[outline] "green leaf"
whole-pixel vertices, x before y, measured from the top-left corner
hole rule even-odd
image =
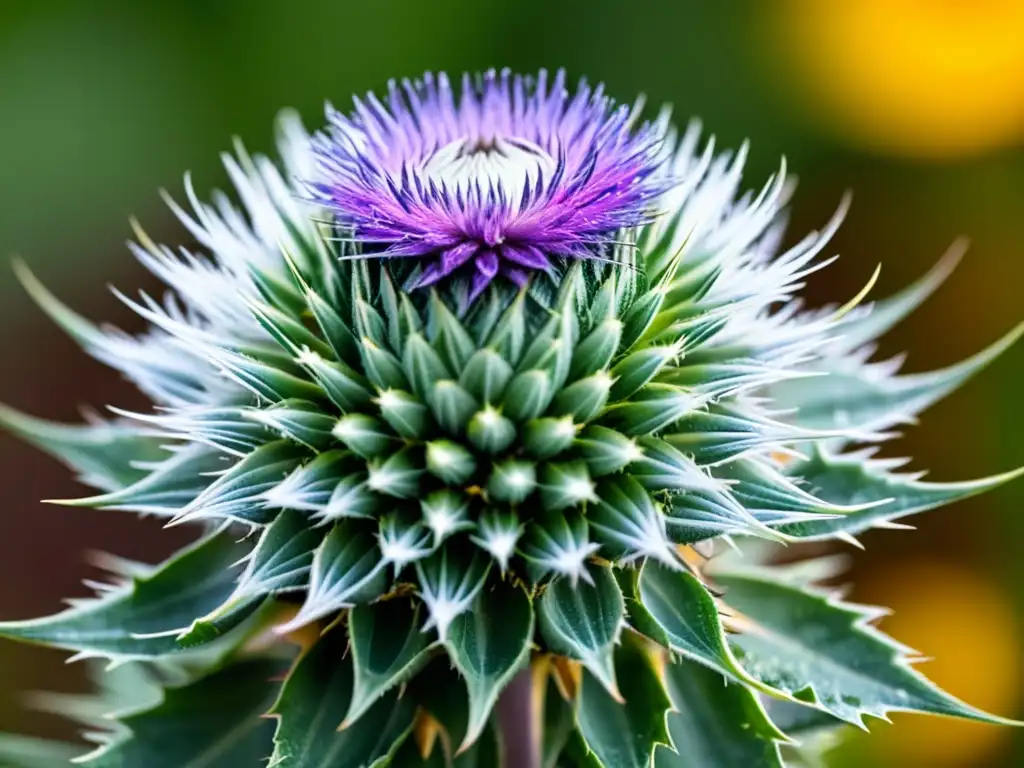
[[[200,406],[188,407],[149,414],[134,413],[111,408],[116,412],[135,420],[153,426],[165,441],[169,438],[176,440],[183,440],[211,447],[223,453],[238,457],[242,457],[259,446],[278,438],[267,426],[280,429],[281,425],[260,423],[258,413],[263,413],[262,409],[237,406]],[[275,406],[271,406],[265,411],[273,411]]]
[[[270,680],[281,670],[279,662],[262,659],[252,659],[234,663],[197,681],[181,687],[167,689],[161,702],[147,709],[118,717],[118,722],[127,728],[128,734],[108,745],[102,746],[81,763],[89,768],[208,768],[212,766],[243,766],[260,764],[272,750],[273,722],[262,717],[272,700],[276,687]]]
[[[379,270],[379,303],[388,324],[388,331],[389,343],[393,349],[398,350],[402,349],[405,339],[412,334],[422,332],[423,325],[418,312],[409,299],[408,295],[397,291],[388,270]]]
[[[335,524],[315,552],[307,595],[297,615],[278,631],[288,632],[347,607],[372,600],[384,593],[387,583],[387,574],[375,539],[369,527],[359,521],[343,520]]]
[[[432,422],[428,407],[410,393],[400,390],[390,389],[380,393],[377,401],[382,418],[402,437],[413,440],[424,439]]]
[[[439,654],[409,682],[409,695],[443,727],[439,735],[440,745],[435,745],[427,765],[451,768],[458,746],[463,740],[469,720],[469,705],[466,687],[446,654]],[[396,768],[405,764],[396,760]],[[418,765],[416,761],[410,761],[409,765]]]
[[[607,369],[620,345],[623,323],[617,318],[609,317],[596,326],[581,342],[574,351],[570,373],[570,378],[574,380],[583,378],[599,371]]]
[[[300,512],[285,509],[263,532],[231,597],[211,613],[194,621],[188,631],[178,638],[185,647],[218,636],[224,623],[230,624],[232,615],[238,610],[247,610],[252,601],[268,596],[307,588],[315,550],[324,538],[324,529],[311,527],[307,516]]]
[[[534,518],[528,525],[521,551],[527,562],[527,569],[532,580],[536,583],[551,573],[566,577],[575,585],[579,579],[585,580],[590,577],[586,566],[587,562],[600,548],[599,544],[590,540],[587,519],[577,511],[567,511],[563,513],[547,512]]]
[[[374,459],[396,450],[397,442],[394,435],[375,417],[361,413],[351,413],[343,416],[333,425],[332,436],[358,455],[366,459]]]
[[[571,462],[552,462],[542,465],[540,476],[540,492],[541,502],[545,509],[552,511],[558,511],[572,507],[581,506],[588,502],[598,501],[586,464],[580,460]]]
[[[733,488],[706,478],[704,491],[697,488],[701,481],[699,476],[691,474],[678,474],[670,480],[667,474],[661,474],[667,483],[692,485],[688,491],[672,495],[668,500],[665,515],[667,534],[671,541],[678,544],[686,544],[720,535],[743,533],[773,540],[786,540],[785,536],[770,527],[743,505],[732,493]],[[640,482],[650,489],[654,486],[652,480],[661,469],[653,469],[648,465],[645,469],[652,473],[637,475]],[[794,513],[769,514],[769,520],[794,520]]]
[[[523,533],[525,525],[514,512],[506,511],[490,506],[480,516],[476,522],[476,530],[470,537],[474,544],[486,551],[499,565],[503,575],[508,568],[509,562],[516,549],[516,545]]]
[[[455,381],[449,379],[435,380],[427,395],[427,402],[438,424],[450,435],[458,436],[464,434],[472,416],[479,410],[479,403],[464,389]]]
[[[460,385],[475,398],[486,405],[498,402],[513,374],[512,366],[492,349],[487,348],[476,351],[463,368],[459,378]]]
[[[623,475],[605,479],[599,484],[597,492],[600,501],[589,511],[588,522],[594,533],[594,538],[600,542],[610,556],[628,562],[643,556],[659,560],[670,566],[679,564],[666,534],[665,517],[656,507],[645,489],[631,476]]]
[[[452,375],[439,354],[435,351],[421,334],[413,333],[406,341],[403,352],[403,364],[405,373],[413,388],[414,393],[422,399],[426,399],[435,382],[450,379]]]
[[[378,343],[365,336],[360,339],[359,349],[365,373],[370,382],[380,391],[384,391],[388,389],[397,389],[406,390],[410,387],[401,364],[396,356]]]
[[[662,368],[680,355],[681,347],[678,343],[674,345],[648,347],[631,353],[615,365],[611,372],[614,383],[611,389],[611,400],[616,401],[623,400],[634,394],[654,378]]]
[[[668,718],[669,733],[678,753],[665,749],[658,749],[655,762],[656,768],[784,768],[778,742],[785,737],[773,725],[755,694],[743,685],[724,681],[718,673],[683,657],[666,666],[665,676],[674,711]]]
[[[741,665],[762,683],[809,704],[818,706],[841,720],[863,727],[863,716],[885,717],[890,711],[910,711],[947,715],[986,722],[1007,724],[1011,722],[979,711],[946,694],[909,666],[916,660],[912,652],[868,624],[885,612],[873,608],[843,603],[817,591],[800,589],[767,571],[715,570],[714,577],[727,591],[726,602],[743,616],[742,633],[731,638]]]
[[[224,375],[261,398],[273,403],[294,399],[317,401],[323,399],[323,391],[317,384],[287,372],[276,366],[246,355],[221,349],[210,349],[209,354],[214,363],[219,366]]]
[[[582,379],[578,380],[562,389],[554,397],[550,407],[551,412],[558,415],[569,415],[578,423],[583,424],[597,416],[604,408],[608,400],[613,380],[606,371],[600,371]]]
[[[832,538],[842,534],[852,536],[873,528],[901,527],[893,521],[921,512],[949,504],[991,490],[1024,474],[1024,468],[977,480],[947,483],[921,482],[912,475],[900,475],[887,471],[885,460],[873,462],[864,455],[833,456],[816,450],[809,459],[795,463],[785,469],[789,477],[802,480],[806,490],[824,501],[843,506],[861,505],[865,507],[828,519],[789,523],[776,527],[781,532],[798,538],[814,540]]]
[[[296,469],[308,455],[308,449],[283,440],[261,446],[222,474],[185,508],[181,510],[175,521],[182,522],[200,519],[218,519],[227,518],[261,524],[269,522],[274,513],[266,507],[265,494],[275,488],[287,474]]]
[[[616,672],[625,703],[621,703],[610,696],[605,687],[585,669],[578,700],[577,718],[580,732],[588,748],[593,752],[603,765],[618,768],[649,768],[652,764],[657,744],[670,744],[666,721],[666,716],[672,704],[653,666],[652,661],[637,641],[627,636],[615,655]]]
[[[472,453],[460,443],[445,439],[429,441],[426,445],[426,468],[428,472],[443,481],[447,486],[458,486],[468,481],[476,470],[476,461]]]
[[[460,551],[449,551],[449,547],[444,546],[429,558],[416,561],[415,566],[419,584],[420,595],[430,614],[424,630],[436,627],[441,642],[446,640],[453,620],[471,608],[486,579],[491,567],[491,559],[478,549],[474,549],[471,555],[466,555]]]
[[[423,760],[413,739],[408,739],[394,759],[394,768],[480,768],[514,768],[504,764],[499,735],[492,719],[472,746],[463,750],[456,750],[465,735],[469,716],[468,696],[464,684],[443,654],[437,657],[409,683],[409,695],[441,725],[438,741],[427,758]]]
[[[536,467],[532,462],[518,459],[506,459],[494,463],[487,484],[488,499],[497,502],[513,504],[522,503],[532,494],[536,487]]]
[[[854,505],[836,504],[817,497],[805,489],[803,476],[788,477],[777,469],[767,457],[751,455],[716,468],[716,475],[722,479],[728,480],[730,494],[742,503],[744,507],[759,520],[773,517],[811,520],[829,518],[861,510],[885,502],[881,500]],[[795,461],[794,466],[800,467],[804,462]]]
[[[420,492],[420,481],[425,472],[423,465],[422,448],[407,447],[389,455],[384,459],[369,463],[369,475],[366,486],[378,493],[402,499],[416,498]]]
[[[625,613],[622,594],[610,568],[590,564],[588,570],[590,577],[589,583],[573,585],[567,578],[559,579],[550,584],[538,601],[538,616],[542,638],[549,649],[557,654],[580,660],[614,699],[621,700],[616,681],[613,660],[613,649],[618,640]]]
[[[166,459],[146,476],[130,485],[101,495],[70,500],[57,500],[53,502],[68,506],[121,510],[166,517],[173,517],[195,500],[209,485],[209,480],[204,474],[223,470],[225,466],[224,457],[201,444],[184,448]]]
[[[408,734],[413,724],[414,707],[408,696],[400,698],[396,690],[387,694],[363,712],[361,717],[347,721],[344,728],[338,729],[349,709],[354,680],[352,660],[345,655],[347,640],[344,632],[336,628],[320,639],[299,661],[289,675],[271,712],[280,720],[274,738],[274,752],[270,762],[271,768],[367,768],[386,765]]]
[[[149,473],[139,465],[164,459],[168,454],[160,448],[163,438],[140,434],[140,429],[106,422],[82,425],[66,425],[32,417],[0,404],[0,427],[54,457],[78,473],[80,482],[106,492],[133,484]]]
[[[434,552],[431,533],[420,521],[419,512],[406,509],[398,509],[381,516],[378,537],[378,545],[384,562],[393,566],[395,577],[408,563],[425,558]]]
[[[694,411],[707,401],[707,396],[693,393],[671,384],[653,382],[634,394],[630,400],[615,404],[607,408],[600,419],[601,423],[628,436],[648,435],[661,431]]]
[[[358,344],[352,330],[333,306],[328,301],[312,290],[307,290],[305,294],[305,302],[316,321],[322,333],[338,359],[350,365],[357,364],[359,360]]]
[[[487,724],[473,745],[456,756],[451,764],[453,768],[510,768],[503,764],[504,756],[504,751],[499,731],[493,721]]]
[[[500,453],[510,446],[515,439],[517,434],[515,425],[492,406],[488,405],[472,416],[467,427],[467,438],[472,445],[481,451],[492,455]]]
[[[526,343],[525,292],[520,291],[505,310],[486,340],[486,346],[493,349],[504,359],[514,366],[518,365]]]
[[[575,447],[581,457],[585,461],[592,476],[597,477],[618,472],[644,455],[633,440],[609,428],[591,424],[583,430],[575,442]]]
[[[315,451],[323,450],[333,442],[331,432],[335,419],[315,404],[299,400],[289,400],[264,408],[245,409],[240,412],[242,417],[259,423],[275,431],[281,436],[302,444]]]
[[[374,519],[384,503],[383,498],[369,489],[367,478],[363,473],[354,473],[339,479],[331,494],[329,501],[319,514],[321,519],[328,521],[344,518],[355,518]]]
[[[246,304],[257,321],[278,344],[291,354],[298,354],[302,348],[307,348],[325,356],[333,354],[332,348],[321,340],[302,323],[269,304],[253,300],[247,300]]]
[[[340,477],[344,477],[347,469],[362,465],[351,452],[337,449],[318,454],[310,461],[296,468],[277,484],[263,494],[264,505],[272,508],[289,509],[311,512],[321,512],[329,504]]]
[[[549,417],[530,420],[523,425],[521,432],[521,442],[528,455],[538,460],[548,458],[561,453],[573,444],[576,434],[576,430],[573,420],[569,415],[561,418]]]
[[[469,502],[465,495],[449,489],[442,489],[431,493],[421,500],[420,505],[423,522],[432,532],[435,548],[451,535],[462,530],[471,530],[476,526],[469,514]]]
[[[817,440],[824,436],[817,432],[804,430],[791,425],[771,420],[756,412],[746,412],[736,407],[713,403],[705,409],[689,413],[668,432],[661,436],[665,441],[692,458],[700,465],[720,464],[760,446],[779,444],[791,444],[798,441]]]
[[[119,661],[157,658],[181,651],[175,638],[198,617],[204,616],[223,604],[233,593],[238,572],[236,564],[245,552],[227,532],[208,537],[181,551],[151,572],[138,575],[95,599],[80,602],[73,608],[49,617],[0,624],[0,636],[75,651],[78,658],[98,657]],[[255,610],[256,604],[250,603],[234,614],[221,631],[226,632]]]
[[[397,598],[368,605],[356,606],[350,611],[348,627],[354,676],[349,706],[344,718],[345,725],[356,721],[388,691],[412,677],[429,660],[433,647],[420,627],[420,607],[403,598]]]
[[[549,373],[542,370],[531,370],[516,375],[510,382],[504,393],[502,400],[502,413],[514,421],[520,422],[539,417],[547,408],[554,393],[553,384]]]
[[[472,357],[479,351],[476,344],[462,324],[434,291],[430,297],[429,314],[432,327],[431,343],[443,356],[452,371],[466,370],[471,364]]]
[[[325,360],[313,351],[305,350],[295,358],[307,371],[330,400],[344,412],[350,412],[369,402],[371,397],[370,383],[360,374],[344,363]]]
[[[659,287],[648,291],[639,297],[624,314],[622,337],[619,348],[620,353],[628,352],[644,334],[653,322],[661,307],[665,297],[665,291]]]
[[[719,491],[723,488],[722,484],[714,480],[684,454],[665,441],[651,437],[643,437],[637,441],[642,453],[633,463],[630,472],[645,488],[654,491],[666,490],[675,491]]]
[[[631,605],[630,621],[635,629],[689,659],[701,663],[732,680],[757,685],[756,681],[741,667],[730,650],[714,599],[705,586],[691,573],[669,569],[655,562],[648,562],[642,568],[638,582],[638,603]]]
[[[1023,322],[1004,337],[975,355],[955,365],[932,372],[889,377],[881,376],[868,365],[853,372],[837,371],[823,377],[789,380],[775,385],[770,389],[774,407],[783,410],[794,409],[795,413],[787,419],[799,427],[827,430],[853,428],[863,432],[882,430],[907,421],[958,388],[1002,354],[1024,334]]]
[[[454,664],[464,677],[469,695],[469,712],[467,729],[459,751],[465,750],[477,740],[500,693],[516,673],[528,661],[534,626],[533,608],[530,599],[522,587],[500,583],[490,592],[479,596],[472,611],[462,613],[452,621],[445,644]]]
[[[324,530],[311,527],[308,516],[292,510],[284,510],[263,533],[239,581],[235,596],[253,596],[279,593],[306,588],[313,561],[314,552],[324,537]]]
[[[367,301],[358,283],[353,282],[353,316],[355,331],[361,337],[367,338],[380,347],[389,348],[391,343],[384,319],[372,304]]]
[[[0,734],[0,765],[4,768],[51,768],[62,765],[69,765],[73,759],[83,753],[83,747],[71,744],[15,735]]]

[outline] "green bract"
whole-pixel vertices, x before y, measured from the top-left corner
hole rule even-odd
[[[656,221],[618,234],[614,261],[555,260],[522,290],[498,280],[468,307],[448,285],[408,290],[409,262],[371,258],[296,198],[311,169],[307,138],[294,117],[281,122],[285,170],[241,152],[226,163],[244,207],[205,205],[187,188],[192,215],[171,203],[207,255],[159,247],[139,231],[135,253],[170,289],[169,299],[121,297],[152,325],[141,337],[98,328],[62,305],[21,265],[20,278],[43,309],[92,355],[122,372],[155,402],[155,410],[82,426],[55,425],[3,408],[0,423],[70,465],[97,494],[61,504],[131,511],[200,530],[195,544],[153,568],[111,559],[113,586],[55,616],[0,625],[3,636],[51,645],[137,671],[130,708],[123,690],[104,693],[83,718],[95,730],[97,709],[116,714],[85,766],[270,766],[497,765],[502,751],[494,704],[514,676],[532,665],[538,749],[546,766],[779,766],[792,740],[772,723],[774,700],[809,709],[822,729],[907,710],[1002,722],[941,692],[911,667],[914,655],[869,625],[878,611],[841,602],[815,585],[820,567],[775,568],[755,558],[718,557],[725,544],[843,539],[998,486],[1021,471],[970,482],[924,483],[865,450],[963,382],[1021,336],[1023,326],[964,364],[928,374],[897,375],[895,362],[869,362],[875,340],[919,304],[952,269],[955,255],[905,292],[874,304],[806,313],[793,299],[839,220],[778,256],[774,250],[786,186],[781,172],[757,195],[737,197],[744,155],[695,154],[696,130],[676,141],[665,172],[678,178]],[[15,766],[64,764],[69,747],[0,739],[0,758]]]

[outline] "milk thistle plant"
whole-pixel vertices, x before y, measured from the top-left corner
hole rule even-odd
[[[494,706],[515,677],[531,686],[529,750],[539,766],[684,767],[804,765],[836,729],[903,710],[1006,723],[942,692],[912,667],[918,657],[871,625],[884,611],[849,603],[820,584],[836,576],[834,559],[778,565],[769,545],[842,540],[995,487],[1022,472],[940,485],[897,470],[902,462],[871,457],[877,444],[989,363],[1021,335],[1023,326],[963,363],[931,373],[899,375],[899,361],[873,362],[874,342],[936,289],[955,264],[954,253],[913,286],[885,300],[809,311],[796,298],[842,216],[780,253],[782,213],[790,191],[783,168],[755,195],[739,191],[746,150],[719,155],[693,125],[679,137],[665,114],[650,123],[586,83],[568,89],[563,73],[526,77],[490,72],[454,87],[443,74],[395,84],[341,112],[328,108],[326,129],[310,138],[292,114],[280,121],[281,166],[239,149],[224,160],[242,207],[221,194],[204,204],[186,181],[188,209],[168,200],[202,252],[158,246],[137,226],[134,255],[169,287],[165,297],[117,295],[151,324],[139,337],[95,326],[58,302],[23,265],[16,268],[31,295],[88,353],[123,373],[153,400],[153,410],[67,427],[3,409],[4,426],[70,465],[96,494],[61,504],[132,512],[200,531],[194,543],[155,567],[103,555],[110,579],[56,616],[0,624],[2,636],[62,648],[98,665],[99,691],[94,697],[47,697],[36,702],[86,722],[98,747],[78,761],[94,768],[445,766],[501,766],[511,739]],[[9,737],[0,747],[15,766],[59,765],[82,750]]]

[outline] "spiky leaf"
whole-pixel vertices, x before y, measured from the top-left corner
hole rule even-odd
[[[863,431],[881,430],[906,421],[958,388],[999,356],[1024,334],[1024,323],[984,350],[958,364],[932,372],[891,377],[880,376],[864,369],[851,373],[839,371],[821,378],[789,380],[772,388],[773,404],[781,409],[795,408],[794,424],[804,427],[819,429],[843,429],[856,428]]]
[[[465,748],[474,743],[482,731],[500,692],[528,659],[534,626],[534,616],[530,599],[521,587],[500,583],[491,591],[481,592],[471,612],[462,613],[452,621],[445,644],[454,664],[465,678],[469,696],[468,724],[461,748]]]
[[[348,710],[344,718],[345,723],[354,722],[387,692],[413,675],[429,658],[432,647],[426,634],[421,631],[420,608],[402,597],[369,605],[354,607],[350,612],[348,625],[354,676]]]
[[[862,505],[866,507],[829,519],[788,523],[777,527],[782,533],[813,540],[835,537],[839,534],[856,535],[874,527],[891,527],[896,520],[980,494],[995,488],[1024,474],[1024,468],[972,481],[938,483],[919,481],[914,476],[896,474],[887,470],[884,462],[875,463],[858,455],[833,456],[818,450],[808,459],[787,467],[787,475],[805,480],[805,489],[829,503],[845,506]]]
[[[665,718],[672,704],[653,666],[653,661],[640,644],[633,639],[627,637],[615,655],[615,667],[624,703],[615,700],[599,681],[585,670],[579,695],[577,718],[580,732],[587,746],[596,756],[602,765],[620,768],[650,768],[657,745],[670,743]]]
[[[730,650],[714,599],[705,586],[693,574],[669,569],[655,562],[647,562],[641,571],[636,586],[635,601],[630,604],[630,622],[635,629],[688,658],[704,665],[733,680],[750,682],[751,678],[738,664]]]
[[[537,603],[540,628],[546,647],[557,653],[581,661],[595,678],[617,699],[621,699],[616,681],[612,654],[624,620],[624,605],[621,592],[609,568],[592,565],[588,569],[590,577],[585,583],[573,585],[569,578],[558,579],[549,585]]]
[[[756,695],[741,684],[725,682],[719,674],[702,665],[681,658],[665,666],[665,679],[674,710],[668,717],[669,732],[678,752],[659,747],[655,762],[656,768],[784,768],[778,743],[783,737],[770,720]]]
[[[335,524],[315,552],[307,595],[298,614],[282,631],[296,628],[346,607],[369,601],[384,593],[387,581],[386,571],[370,529],[359,521],[343,520]]]
[[[445,546],[429,558],[418,561],[415,566],[419,582],[421,596],[430,613],[424,631],[435,626],[442,642],[447,639],[450,626],[456,617],[470,609],[483,585],[491,566],[490,559],[477,549],[467,556],[460,552],[449,551],[449,547]]]
[[[161,702],[144,710],[119,717],[119,723],[129,731],[110,745],[102,747],[81,763],[89,768],[124,768],[128,766],[145,766],[149,768],[204,768],[211,765],[256,765],[271,752],[274,727],[272,721],[260,717],[270,705],[276,688],[270,679],[280,672],[280,663],[263,659],[254,659],[233,663],[193,683],[180,687],[167,689]]]
[[[84,484],[106,491],[124,487],[140,480],[149,474],[137,464],[162,459],[167,455],[160,447],[160,438],[141,434],[128,426],[108,423],[80,425],[67,425],[36,418],[18,412],[0,404],[0,427],[46,452],[76,471]]]
[[[742,632],[731,639],[744,669],[763,683],[803,701],[820,706],[839,719],[862,727],[864,715],[882,717],[889,711],[914,711],[953,716],[988,722],[1007,722],[975,709],[944,693],[910,667],[914,654],[867,623],[881,614],[876,610],[841,602],[819,592],[795,586],[764,572],[754,574],[735,570],[715,573],[715,579],[727,589],[727,603],[743,615]]]
[[[154,659],[181,651],[176,637],[198,617],[206,615],[223,604],[233,593],[238,572],[236,564],[244,552],[229,534],[221,533],[206,538],[180,552],[152,572],[139,575],[97,598],[50,617],[0,624],[0,636],[52,646],[76,652],[83,657],[98,657],[121,661],[133,659]],[[230,621],[219,626],[220,633],[236,626],[255,610],[257,604],[248,600],[241,609],[232,613]]]
[[[335,629],[317,641],[291,671],[271,712],[279,719],[270,765],[274,768],[367,768],[384,765],[397,750],[412,727],[414,707],[408,698],[399,698],[397,692],[388,693],[363,712],[361,717],[352,719],[339,729],[349,707],[353,690],[353,661],[345,655],[347,641],[344,632]]]

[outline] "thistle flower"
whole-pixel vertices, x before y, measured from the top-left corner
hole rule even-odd
[[[310,184],[315,196],[372,252],[382,246],[382,255],[416,257],[420,264],[411,285],[428,286],[460,270],[470,275],[469,301],[474,300],[498,274],[523,287],[533,272],[548,270],[554,257],[600,258],[620,229],[638,226],[651,216],[655,199],[668,187],[667,177],[658,174],[664,127],[645,124],[634,131],[634,114],[625,106],[616,107],[600,86],[592,90],[582,82],[574,96],[565,89],[565,73],[559,70],[550,84],[543,70],[535,80],[506,72],[487,72],[476,84],[467,73],[458,102],[446,75],[427,75],[419,82],[390,83],[386,107],[371,92],[365,102],[357,99],[352,117],[328,109],[330,132],[313,142],[322,180]]]
[[[55,425],[4,409],[3,424],[71,465],[99,494],[61,504],[128,511],[203,527],[199,541],[155,568],[106,558],[114,582],[57,616],[0,625],[0,634],[134,667],[148,704],[125,715],[85,765],[179,766],[216,758],[218,765],[310,766],[500,764],[500,736],[492,715],[496,700],[517,672],[531,666],[539,750],[549,765],[780,765],[784,751],[811,749],[814,734],[904,709],[1002,723],[938,690],[910,666],[915,656],[868,624],[880,611],[846,603],[815,584],[836,574],[831,560],[776,567],[751,544],[853,539],[864,531],[996,487],[1022,471],[971,482],[927,483],[872,455],[875,444],[986,365],[1024,333],[1024,325],[968,361],[932,373],[900,375],[896,361],[871,362],[875,341],[937,288],[959,258],[954,251],[916,285],[876,304],[805,311],[796,297],[841,217],[779,254],[780,218],[790,190],[783,167],[755,196],[738,192],[745,151],[717,155],[694,125],[679,138],[666,121],[643,127],[596,91],[493,74],[466,82],[458,108],[443,76],[391,89],[387,108],[371,96],[346,117],[329,110],[330,133],[310,139],[291,114],[279,124],[284,170],[241,149],[225,162],[244,209],[218,194],[215,206],[202,203],[186,183],[191,212],[170,204],[206,253],[174,252],[138,232],[133,251],[170,289],[166,299],[118,295],[152,325],[141,337],[98,328],[57,302],[22,265],[18,274],[41,306],[94,356],[121,371],[153,400],[155,410],[82,426]],[[303,649],[277,684],[287,642]]]

